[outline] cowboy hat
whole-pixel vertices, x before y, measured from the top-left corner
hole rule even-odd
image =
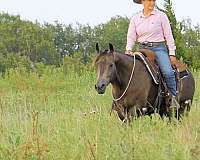
[[[132,1],[138,4],[142,4],[141,0],[134,0]]]

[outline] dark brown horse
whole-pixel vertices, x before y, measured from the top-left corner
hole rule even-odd
[[[100,94],[104,94],[106,87],[110,84],[112,85],[112,89],[113,99],[112,109],[116,111],[119,117],[123,121],[130,120],[134,117],[145,114],[150,115],[156,111],[162,116],[166,115],[168,117],[169,113],[168,107],[166,107],[166,96],[162,101],[160,107],[158,108],[154,105],[158,99],[159,85],[155,84],[145,65],[141,59],[136,56],[131,56],[124,54],[120,54],[115,52],[112,44],[109,44],[109,50],[100,51],[97,43],[96,45],[96,50],[97,54],[94,61],[94,64],[96,68],[97,76],[97,82],[95,86],[96,91]],[[179,115],[183,114],[185,110],[189,111],[191,103],[193,98],[195,85],[194,83],[194,79],[191,73],[189,71],[189,75],[181,80],[180,95],[179,101],[180,107],[178,111]]]

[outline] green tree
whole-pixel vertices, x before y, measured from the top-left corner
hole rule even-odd
[[[128,29],[129,19],[126,17],[117,16],[112,18],[110,18],[112,19],[108,22],[104,24],[101,24],[95,27],[94,30],[95,28],[96,41],[100,43],[103,48],[108,48],[108,43],[112,43],[116,49],[118,51],[123,53],[125,50],[127,33]]]
[[[186,59],[186,51],[181,31],[181,23],[178,22],[176,18],[175,13],[172,6],[172,0],[164,0],[164,9],[162,9],[158,7],[158,9],[164,12],[168,16],[172,30],[173,35],[175,39],[176,47],[176,53],[179,59],[180,58],[182,57],[185,61]]]

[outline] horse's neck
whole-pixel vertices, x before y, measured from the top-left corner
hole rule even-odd
[[[116,68],[116,80],[112,83],[113,89],[117,91],[118,92],[123,91],[126,87],[130,78],[133,66],[133,57],[132,57],[122,54],[115,53],[116,58],[117,60],[115,64]]]

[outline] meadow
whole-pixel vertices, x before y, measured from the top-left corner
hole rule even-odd
[[[181,123],[179,122],[169,124],[167,119],[161,120],[158,115],[154,115],[152,119],[146,116],[133,121],[130,125],[123,125],[114,112],[110,116],[112,98],[111,93],[111,87],[108,87],[104,95],[98,95],[94,88],[96,77],[94,71],[83,69],[76,73],[73,69],[65,71],[61,68],[46,68],[44,74],[40,75],[34,72],[28,73],[22,69],[10,70],[5,76],[0,78],[0,160],[7,160],[97,160],[168,160],[200,160],[200,98],[200,72],[194,72],[196,83],[196,90],[194,99],[189,116],[184,118]]]

